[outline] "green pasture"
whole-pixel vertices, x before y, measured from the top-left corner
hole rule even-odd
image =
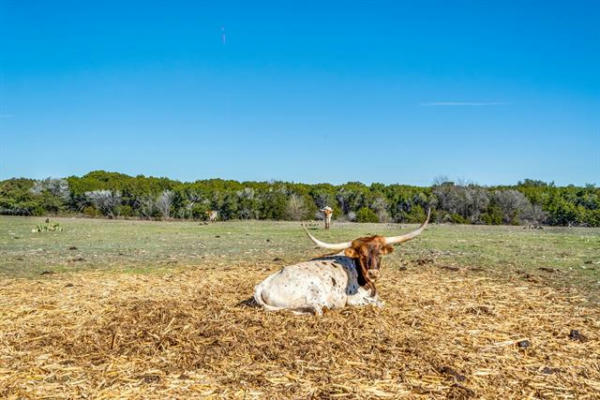
[[[71,218],[51,218],[51,223],[59,222],[62,231],[32,232],[46,220],[40,217],[13,217],[1,216],[0,221],[0,273],[3,277],[48,278],[55,274],[94,269],[143,273],[148,273],[176,268],[226,268],[230,266],[283,266],[323,254],[305,236],[298,222],[247,221],[221,222],[208,225],[196,222],[173,222]],[[600,293],[600,228],[545,227],[541,230],[508,226],[439,225],[432,224],[419,238],[397,247],[395,252],[385,258],[385,268],[434,266],[459,270],[466,268],[502,279],[527,279],[553,285],[570,286],[594,297]],[[330,231],[324,231],[320,223],[310,222],[312,233],[326,241],[343,241],[370,234],[392,235],[414,229],[417,225],[335,223]]]

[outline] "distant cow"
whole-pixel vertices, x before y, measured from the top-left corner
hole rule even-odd
[[[218,211],[208,210],[206,211],[205,211],[207,218],[208,221],[210,222],[214,222],[217,220],[218,216]]]
[[[331,207],[327,206],[320,210],[324,215],[325,227],[325,229],[329,229],[331,224],[331,220],[333,212],[333,210]]]
[[[332,244],[320,241],[313,236],[304,228],[310,239],[319,247],[339,251],[339,253],[288,266],[271,275],[255,287],[254,296],[255,302],[267,310],[280,310],[287,309],[299,313],[311,312],[320,315],[323,308],[333,309],[351,305],[362,305],[371,304],[382,306],[377,294],[374,282],[380,277],[381,257],[393,251],[393,245],[407,241],[419,235],[427,225],[431,214],[428,210],[427,220],[416,230],[403,235],[391,237],[376,236],[364,237],[348,242]]]

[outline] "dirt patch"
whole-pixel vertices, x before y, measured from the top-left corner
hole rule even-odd
[[[598,325],[600,310],[586,304],[584,298],[520,280],[507,283],[477,274],[452,274],[431,266],[400,271],[389,268],[378,286],[385,308],[363,307],[329,311],[321,317],[266,312],[257,307],[250,307],[253,287],[269,273],[263,265],[240,265],[225,269],[196,268],[166,276],[98,273],[89,272],[32,281],[4,279],[0,288],[0,398],[62,397],[73,398],[269,398],[519,398],[529,394],[541,398],[593,398],[600,388]],[[585,332],[586,342],[574,338],[569,326]]]

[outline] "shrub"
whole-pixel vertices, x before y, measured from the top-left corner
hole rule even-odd
[[[345,219],[343,215],[338,219],[342,220],[346,220],[347,219],[348,221],[355,222],[357,219],[357,215],[354,211],[351,211],[346,215]]]
[[[63,203],[60,198],[55,196],[49,192],[45,191],[39,196],[39,200],[41,209],[47,212],[55,214],[59,212],[63,207]]]
[[[595,209],[597,210],[589,210],[588,212],[588,216],[589,226],[598,227],[600,227],[600,209]]]
[[[136,199],[137,209],[140,216],[144,218],[149,219],[154,215],[156,210],[155,203],[154,199],[149,195],[144,195]]]
[[[238,217],[241,219],[254,219],[258,218],[258,199],[255,190],[246,186],[244,189],[236,192],[238,199]]]
[[[464,224],[468,223],[468,220],[467,220],[459,214],[455,213],[453,213],[449,215],[450,217],[450,222],[457,224]]]
[[[336,204],[335,203],[332,207],[333,211],[332,215],[332,219],[335,220],[339,219],[343,214],[342,209]]]
[[[497,206],[490,206],[487,210],[481,217],[482,221],[486,224],[493,225],[498,225],[502,224],[503,220],[503,214],[501,209]]]
[[[492,199],[492,203],[500,209],[503,215],[503,222],[517,225],[520,223],[519,218],[520,214],[528,209],[532,205],[529,201],[521,192],[514,190],[496,190],[493,194]]]
[[[298,221],[304,219],[307,213],[307,208],[304,200],[302,196],[295,194],[291,194],[288,200],[286,208],[286,215],[289,219]]]
[[[155,206],[159,212],[161,217],[165,219],[169,219],[171,214],[171,210],[173,202],[175,196],[174,192],[169,190],[165,190],[158,196],[155,202]]]
[[[83,214],[89,217],[96,217],[102,214],[94,207],[92,206],[86,206],[83,210]]]
[[[520,217],[523,220],[533,223],[539,224],[544,223],[547,217],[546,213],[543,211],[541,206],[537,204],[530,204],[529,206],[525,207],[525,209],[521,212]]]
[[[223,201],[221,207],[217,210],[213,211],[217,211],[221,220],[229,220],[233,219],[238,218],[239,203],[237,195],[234,193],[229,193],[224,196]]]
[[[262,198],[262,201],[260,207],[260,219],[267,219],[280,220],[285,219],[287,204],[287,196],[279,190],[266,192]]]
[[[198,220],[207,220],[208,218],[206,213],[209,209],[209,208],[206,204],[202,203],[197,203],[192,206],[191,211],[192,218]]]
[[[425,220],[427,216],[424,209],[420,206],[418,205],[412,207],[406,218],[407,222],[412,223],[423,223]]]
[[[121,202],[121,193],[117,191],[115,192],[108,190],[96,190],[94,191],[85,192],[86,196],[93,205],[103,214],[112,218],[115,216],[115,209]]]
[[[356,214],[356,221],[360,223],[375,223],[379,222],[379,219],[376,213],[372,210],[366,207],[362,207]]]
[[[47,192],[56,197],[64,201],[68,200],[70,196],[70,192],[69,188],[68,181],[64,179],[59,179],[47,178],[47,179],[35,181],[33,186],[31,187],[30,192],[35,195],[39,195],[45,192]]]
[[[376,198],[372,203],[371,206],[377,216],[379,222],[389,222],[390,218],[388,210],[388,203],[385,198],[380,196]]]
[[[129,217],[133,216],[133,208],[129,205],[120,205],[122,206],[117,206],[115,210],[116,214],[123,217]]]

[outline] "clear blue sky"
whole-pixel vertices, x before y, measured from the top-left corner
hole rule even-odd
[[[0,0],[0,178],[79,175],[97,169],[191,180],[215,177],[242,180],[281,180],[340,183],[354,181],[429,185],[439,175],[486,184],[510,184],[527,177],[565,184],[600,183],[600,1],[509,1],[314,2],[41,1],[31,2]]]

